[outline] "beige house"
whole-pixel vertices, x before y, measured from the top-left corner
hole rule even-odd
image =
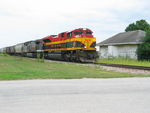
[[[105,40],[97,44],[98,47],[99,45],[99,54],[100,58],[106,58],[123,57],[128,58],[137,59],[137,55],[136,53],[138,45],[142,43],[142,41],[145,36],[145,32],[140,30],[135,30],[137,31],[133,31],[120,33]]]

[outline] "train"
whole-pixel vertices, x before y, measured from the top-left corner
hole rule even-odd
[[[95,62],[98,57],[98,53],[96,51],[96,39],[93,35],[93,31],[87,28],[79,28],[70,31],[62,32],[57,35],[50,35],[43,38],[26,42],[17,44],[16,45],[3,48],[0,49],[0,53],[5,53],[11,55],[16,55],[26,57],[30,57],[35,58],[38,56],[43,57],[47,59],[63,60],[67,61],[80,62]]]

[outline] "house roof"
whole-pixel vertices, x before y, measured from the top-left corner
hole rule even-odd
[[[109,38],[97,44],[97,46],[110,45],[115,45],[130,44],[139,44],[143,42],[144,41],[142,41],[145,36],[146,33],[144,31],[140,30],[135,30],[137,31],[132,31],[120,33]]]

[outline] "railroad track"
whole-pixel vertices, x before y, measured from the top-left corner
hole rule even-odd
[[[134,69],[143,70],[150,71],[150,67],[141,66],[127,65],[117,64],[103,63],[93,63],[96,65],[106,66],[113,67],[123,68],[130,69]]]
[[[142,66],[128,65],[116,64],[104,63],[78,63],[80,64],[87,64],[98,65],[102,66],[115,67],[120,68],[133,69],[141,70],[150,71],[150,67]],[[61,61],[59,62],[70,63],[77,63],[79,62],[71,62]],[[55,59],[54,61],[56,61]]]
[[[101,66],[114,67],[119,68],[132,69],[140,70],[149,71],[150,73],[150,67],[142,66],[128,65],[117,64],[103,63],[86,63],[72,62],[68,62],[61,60],[55,60],[45,59],[45,61],[47,61],[52,62],[50,61],[55,62],[68,63],[80,64],[84,64],[87,65],[85,64],[97,65]]]

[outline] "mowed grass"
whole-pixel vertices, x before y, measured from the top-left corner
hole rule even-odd
[[[150,75],[134,74],[122,73],[113,71],[109,71],[103,70],[99,67],[95,67],[87,66],[76,64],[65,64],[53,62],[39,62],[36,60],[31,59],[27,58],[18,57],[12,56],[0,56],[0,80],[9,80],[34,79],[69,79],[88,78],[106,78],[125,77],[139,77],[150,76]]]
[[[150,67],[150,61],[140,61],[132,59],[124,58],[110,58],[108,59],[101,59],[96,62],[101,63],[105,63],[118,64],[129,65],[142,66]]]

